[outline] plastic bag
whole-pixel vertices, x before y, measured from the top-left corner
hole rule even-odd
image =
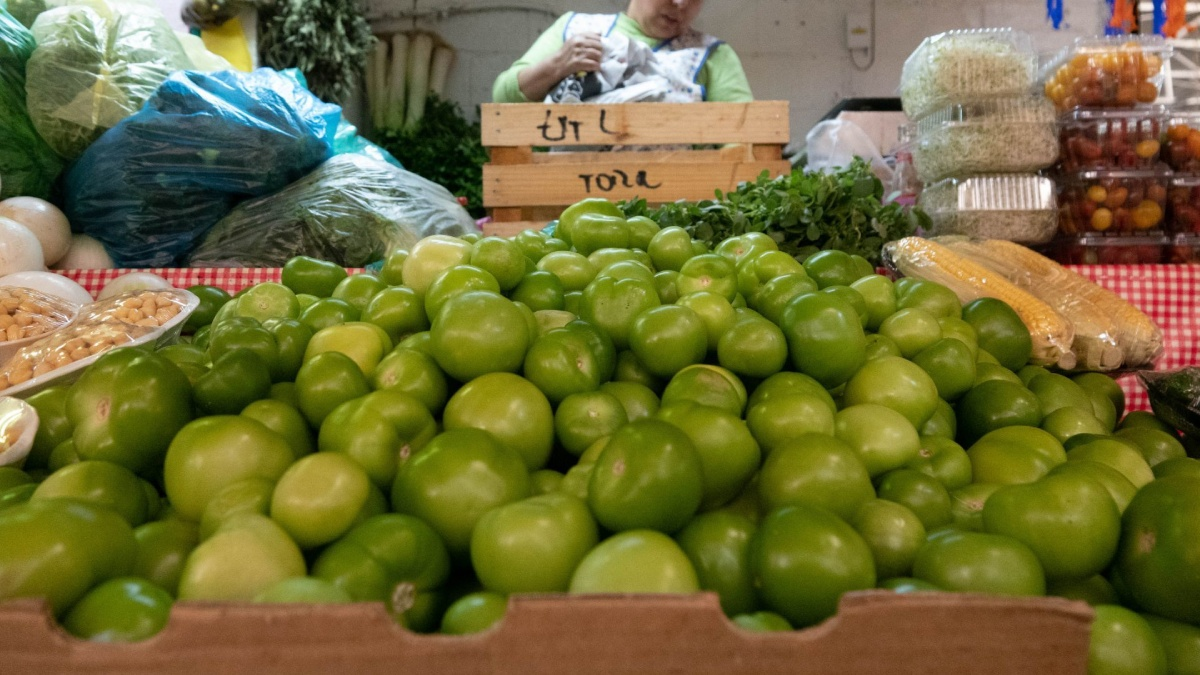
[[[39,15],[47,9],[47,3],[43,0],[7,0],[7,7],[4,7],[4,2],[0,1],[0,9],[6,9],[11,16],[27,28],[31,26]]]
[[[404,168],[402,163],[386,150],[360,136],[355,126],[343,118],[339,123],[335,136],[334,147],[335,154],[361,154],[382,162],[386,162],[400,168]]]
[[[818,171],[842,168],[849,166],[855,156],[861,157],[870,163],[873,173],[886,184],[890,183],[893,177],[893,172],[870,137],[860,126],[849,120],[834,119],[820,122],[811,129],[806,136],[807,168]]]
[[[217,73],[179,72],[169,78],[139,112],[119,124],[94,143],[66,175],[66,211],[74,229],[101,240],[118,267],[170,267],[187,254],[207,231],[244,199],[274,193],[312,170],[333,154],[334,135],[342,115],[339,107],[319,101],[293,76],[266,68],[252,72],[222,71]]]
[[[329,160],[311,174],[276,194],[243,203],[215,227],[189,259],[192,266],[280,267],[289,259],[300,254],[329,260],[348,267],[360,267],[380,259],[396,247],[409,247],[421,238],[433,234],[457,235],[477,231],[473,219],[448,190],[418,175],[361,154],[343,154]]]
[[[1200,367],[1191,366],[1171,371],[1139,371],[1138,376],[1148,393],[1151,406],[1156,416],[1193,439],[1200,439]]]
[[[30,116],[40,134],[54,150],[68,160],[74,160],[105,131],[138,110],[172,72],[189,68],[193,64],[158,8],[132,3],[109,3],[102,0],[90,0],[87,5],[70,5],[48,10],[39,16],[32,29],[38,45],[27,65],[27,103]]]
[[[53,184],[62,170],[62,161],[38,134],[25,109],[25,65],[35,48],[34,35],[6,12],[0,8],[0,199],[16,196],[31,196],[47,199],[50,195]]]

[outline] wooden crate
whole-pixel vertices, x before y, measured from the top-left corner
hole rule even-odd
[[[589,196],[615,200],[642,198],[653,204],[713,198],[715,190],[731,191],[742,181],[753,179],[765,170],[777,175],[790,171],[790,163],[782,159],[782,148],[789,141],[788,101],[759,101],[747,103],[715,103],[693,104],[645,103],[608,105],[592,104],[485,104],[482,108],[482,144],[489,148],[491,162],[483,167],[483,201],[493,217],[485,233],[506,235],[542,225],[558,216],[563,208]],[[715,150],[640,149],[621,152],[598,152],[586,149],[601,146],[668,146],[677,145],[723,145]],[[576,151],[535,152],[535,148],[584,148]]]

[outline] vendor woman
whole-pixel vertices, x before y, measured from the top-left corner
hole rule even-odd
[[[554,93],[573,76],[600,71],[602,64],[620,44],[616,37],[648,46],[653,63],[649,68],[657,75],[666,75],[662,87],[670,88],[669,97],[656,100],[684,101],[744,102],[753,100],[750,88],[739,58],[731,47],[715,37],[693,30],[692,23],[701,10],[704,0],[630,0],[626,11],[618,14],[587,14],[572,12],[565,14],[540,36],[524,55],[497,78],[493,90],[493,101],[509,103],[550,100],[559,100]]]

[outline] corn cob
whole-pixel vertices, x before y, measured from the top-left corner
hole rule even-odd
[[[940,283],[955,292],[961,302],[966,303],[982,297],[992,297],[1003,301],[1015,311],[1029,330],[1033,344],[1031,362],[1037,365],[1054,365],[1066,369],[1075,367],[1075,357],[1070,348],[1075,334],[1071,324],[1046,303],[1007,281],[1003,276],[952,251],[941,244],[919,237],[908,237],[885,245],[884,253],[893,266],[903,275]]]
[[[972,249],[972,256],[987,266],[997,269],[1016,285],[1047,301],[1076,324],[1076,331],[1089,330],[1082,327],[1080,321],[1098,322],[1097,315],[1107,317],[1110,335],[1121,350],[1123,363],[1126,368],[1148,367],[1163,350],[1163,335],[1158,326],[1138,308],[1111,291],[1092,282],[1078,274],[1023,246],[1002,240],[983,240]],[[1085,312],[1089,319],[1076,319],[1076,311]],[[1088,305],[1095,310],[1087,310]]]
[[[1001,275],[1013,284],[1046,302],[1070,322],[1075,331],[1072,349],[1077,359],[1077,367],[1088,370],[1103,371],[1115,370],[1122,365],[1125,357],[1118,339],[1120,326],[1118,317],[1092,295],[1086,287],[1095,285],[1025,247],[998,240],[975,240],[956,238],[944,241],[934,238],[940,243]]]

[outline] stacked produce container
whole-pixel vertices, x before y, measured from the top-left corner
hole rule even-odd
[[[1038,245],[1053,240],[1058,225],[1053,181],[1037,172],[1053,165],[1058,157],[1054,108],[1043,96],[1034,94],[1038,59],[1029,34],[1009,29],[955,30],[927,38],[906,60],[901,77],[901,103],[915,130],[913,158],[919,178],[926,184],[919,202],[933,221],[932,235],[961,234]]]
[[[1059,235],[1050,249],[1059,262],[1081,264],[1139,264],[1190,261],[1200,227],[1200,211],[1192,211],[1192,204],[1200,205],[1200,189],[1193,203],[1191,186],[1200,187],[1200,173],[1188,174],[1190,131],[1200,117],[1173,114],[1157,104],[1171,47],[1160,38],[1148,35],[1078,39],[1043,66],[1039,79],[1045,94],[1059,112],[1060,161],[1054,170],[1060,208]],[[1200,131],[1196,132],[1195,150],[1200,151]]]

